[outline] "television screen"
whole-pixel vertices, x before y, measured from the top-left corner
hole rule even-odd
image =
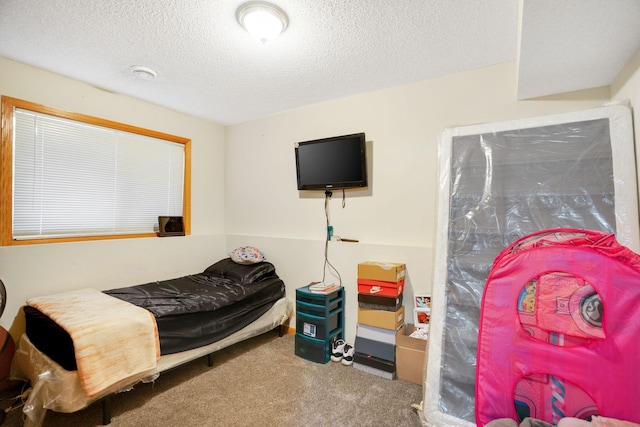
[[[354,134],[295,143],[295,150],[298,190],[328,190],[364,187],[368,186],[366,164],[366,142],[364,133]]]

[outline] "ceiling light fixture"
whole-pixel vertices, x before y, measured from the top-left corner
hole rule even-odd
[[[251,35],[255,37],[263,43],[272,40],[288,27],[288,18],[285,12],[279,7],[267,2],[261,1],[252,1],[243,4],[236,10],[236,17],[240,25],[246,29]]]
[[[131,73],[135,76],[143,80],[153,80],[157,75],[156,71],[150,68],[142,66],[131,66],[130,69]]]

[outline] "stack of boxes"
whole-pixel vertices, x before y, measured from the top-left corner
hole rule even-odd
[[[354,368],[390,379],[396,379],[396,333],[404,325],[405,317],[405,310],[403,304],[403,295],[405,275],[405,265],[401,263],[384,263],[368,261],[358,264],[358,322],[355,343]]]

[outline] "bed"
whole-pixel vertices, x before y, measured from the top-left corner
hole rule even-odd
[[[68,413],[78,411],[97,401],[103,402],[103,425],[110,422],[110,395],[130,389],[135,383],[153,381],[164,371],[206,355],[212,365],[211,353],[233,344],[279,327],[282,335],[282,326],[292,314],[292,303],[286,298],[284,282],[277,276],[274,265],[262,260],[249,264],[242,264],[226,257],[199,273],[171,279],[104,291],[85,289],[28,300],[25,306],[26,333],[20,338],[12,366],[12,378],[30,381],[32,389],[24,409],[28,425],[41,425],[47,410]],[[119,371],[109,372],[114,365]],[[126,366],[133,360],[138,364]],[[92,340],[87,346],[85,339]],[[119,351],[130,352],[120,355]],[[140,356],[140,363],[134,360]]]

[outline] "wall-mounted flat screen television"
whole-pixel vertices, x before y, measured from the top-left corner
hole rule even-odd
[[[367,187],[366,141],[364,133],[346,135],[295,143],[295,152],[298,190],[328,190]]]

